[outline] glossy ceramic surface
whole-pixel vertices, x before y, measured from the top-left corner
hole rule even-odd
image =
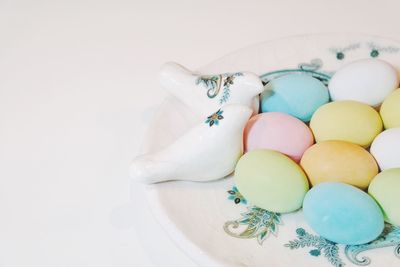
[[[147,200],[152,207],[152,211],[160,223],[177,245],[200,266],[258,267],[273,266],[301,266],[350,266],[354,265],[387,266],[400,266],[400,229],[387,225],[383,235],[371,243],[357,246],[346,246],[334,244],[316,235],[305,222],[302,211],[283,215],[259,209],[244,199],[235,186],[232,177],[217,181],[204,183],[188,182],[168,182],[147,186]],[[223,57],[199,69],[199,73],[230,73],[240,71],[249,71],[260,75],[265,82],[287,73],[307,73],[327,84],[332,74],[339,68],[347,63],[364,58],[379,58],[389,62],[400,71],[400,43],[390,39],[358,34],[325,34],[321,35],[297,36],[272,41],[248,47]],[[162,105],[149,130],[143,152],[152,152],[168,145],[194,124],[186,108],[171,96]]]

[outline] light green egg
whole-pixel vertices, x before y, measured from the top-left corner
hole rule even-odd
[[[380,109],[380,114],[382,118],[384,125],[385,129],[395,128],[396,127],[400,127],[400,89],[397,89],[385,99]]]
[[[270,150],[254,150],[241,157],[236,167],[234,177],[236,185],[241,194],[252,204],[269,211],[283,213],[295,211],[302,207],[302,203],[309,186],[307,178],[301,167],[288,157],[278,152]]]
[[[378,174],[372,181],[368,189],[368,193],[375,199],[382,209],[386,221],[395,225],[400,226],[400,190],[400,168],[394,168],[385,170]]]

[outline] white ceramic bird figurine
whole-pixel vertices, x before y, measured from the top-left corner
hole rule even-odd
[[[172,180],[210,181],[222,178],[233,172],[236,164],[243,152],[243,131],[246,124],[252,113],[252,109],[246,106],[238,104],[229,104],[207,117],[200,123],[196,126],[192,128],[181,137],[164,149],[153,154],[148,154],[137,157],[132,163],[130,169],[130,175],[133,180],[149,183],[153,183]]]
[[[162,65],[159,75],[159,81],[162,87],[167,90],[198,114],[202,117],[206,116],[226,104],[236,103],[244,105],[252,108],[254,114],[258,114],[259,102],[259,95],[263,90],[263,85],[259,77],[252,73],[241,72],[210,75],[199,75],[192,72],[177,63],[170,62]]]

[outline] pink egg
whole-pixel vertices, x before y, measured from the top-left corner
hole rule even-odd
[[[269,112],[256,115],[251,118],[247,124],[244,131],[244,146],[245,152],[247,152],[258,149],[271,149],[282,153],[288,156],[297,162],[299,162],[305,150],[311,146],[314,142],[314,137],[309,127],[302,121],[296,118],[286,114],[278,112]]]

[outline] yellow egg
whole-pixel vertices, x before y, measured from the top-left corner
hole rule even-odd
[[[371,181],[378,173],[378,167],[372,155],[366,150],[360,146],[344,141],[324,141],[310,147],[304,154],[300,163],[307,175],[312,185],[315,185],[324,182],[343,182],[357,187],[361,189],[366,189]]]
[[[400,127],[400,89],[397,89],[385,99],[381,107],[380,112],[384,125],[385,129]]]
[[[355,101],[335,101],[322,106],[315,112],[311,120],[310,125],[316,140],[318,142],[329,140],[337,140],[346,141],[357,144],[365,148],[369,147],[376,136],[381,132],[383,127],[381,118],[376,110],[366,104]]]

